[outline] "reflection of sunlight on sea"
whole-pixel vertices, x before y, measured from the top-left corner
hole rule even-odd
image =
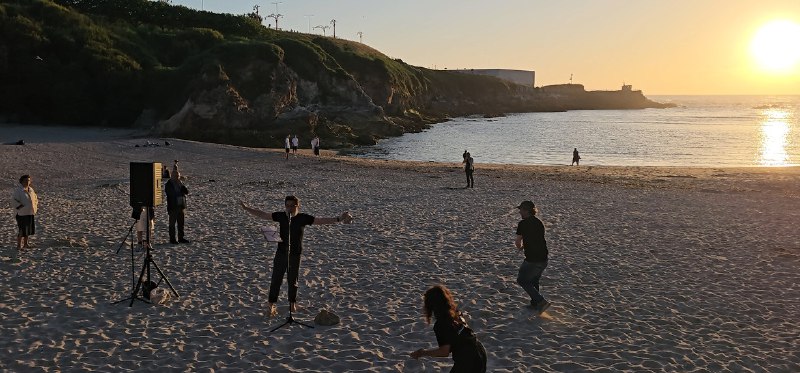
[[[788,121],[791,117],[787,111],[775,109],[771,109],[763,112],[764,118],[761,128],[761,150],[759,164],[766,166],[784,166],[789,164],[789,158],[786,150],[787,144],[787,136],[789,132],[789,126]]]
[[[737,167],[762,166],[800,166],[800,96],[657,96],[654,100],[678,104],[677,108],[634,110],[581,110],[547,113],[522,113],[493,118],[474,117],[458,118],[434,125],[431,129],[381,141],[378,145],[357,149],[363,157],[372,158],[461,163],[461,153],[468,149],[477,163],[569,165],[574,147],[580,151],[582,165]]]

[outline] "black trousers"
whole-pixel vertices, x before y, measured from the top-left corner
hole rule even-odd
[[[184,230],[185,216],[184,209],[177,209],[173,210],[168,210],[169,220],[169,235],[171,241],[176,241],[176,236],[175,227],[177,222],[177,240],[184,239]]]
[[[288,271],[288,299],[291,304],[297,301],[298,283],[298,276],[301,259],[301,252],[297,252],[293,251],[289,257],[287,269],[287,249],[278,247],[273,262],[273,268],[268,298],[268,302],[273,303],[277,302],[281,286],[284,276]]]
[[[474,171],[470,170],[466,170],[467,187],[474,187],[474,180],[473,175]]]

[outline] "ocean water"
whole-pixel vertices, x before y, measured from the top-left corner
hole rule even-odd
[[[381,159],[451,162],[461,162],[463,150],[469,150],[476,163],[555,165],[571,164],[573,147],[581,153],[581,165],[730,167],[751,166],[800,166],[800,96],[648,96],[655,101],[675,103],[678,107],[665,109],[581,111],[553,113],[523,113],[494,118],[456,118],[447,122],[436,124],[429,130],[384,140],[377,145],[358,148],[354,156]]]

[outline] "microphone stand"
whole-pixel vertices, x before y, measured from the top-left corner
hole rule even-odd
[[[287,277],[287,283],[291,289],[291,282],[289,278],[289,275],[291,263],[290,257],[291,253],[291,223],[292,217],[290,211],[287,211],[288,230],[287,241],[287,265],[286,269]],[[314,326],[301,322],[297,321],[293,318],[292,311],[292,305],[290,302],[289,314],[284,323],[270,330],[270,333],[275,331],[280,328],[287,325],[294,324],[298,324],[310,328],[314,328]],[[297,280],[299,284],[299,269],[298,267]],[[286,290],[291,291],[290,288]],[[296,298],[295,300],[295,306],[296,304]]]

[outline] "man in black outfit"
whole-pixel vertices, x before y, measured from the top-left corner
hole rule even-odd
[[[523,220],[519,222],[516,232],[516,236],[515,245],[517,249],[524,250],[525,255],[525,259],[520,267],[518,275],[517,283],[528,293],[531,298],[530,304],[532,308],[541,314],[551,305],[539,292],[540,279],[548,263],[548,251],[545,236],[545,228],[542,222],[535,216],[536,212],[536,207],[532,201],[524,201],[517,207]]]
[[[167,198],[167,208],[169,219],[169,228],[170,244],[189,243],[190,241],[186,240],[184,236],[185,213],[186,205],[186,195],[188,195],[188,190],[180,179],[180,173],[176,166],[173,170],[171,177],[164,187]],[[177,224],[177,241],[176,238],[176,222]]]
[[[344,212],[340,216],[331,218],[319,218],[300,212],[300,201],[297,197],[289,195],[285,199],[285,211],[277,211],[270,214],[266,212],[246,206],[244,202],[240,201],[242,208],[249,213],[260,218],[279,222],[281,242],[278,243],[278,247],[273,262],[273,268],[268,299],[269,316],[277,316],[277,310],[275,303],[277,302],[281,284],[288,268],[288,296],[291,312],[296,311],[296,306],[298,287],[298,276],[302,250],[302,242],[305,225],[314,225],[335,224],[341,222],[347,224],[351,222],[353,218],[348,212]]]

